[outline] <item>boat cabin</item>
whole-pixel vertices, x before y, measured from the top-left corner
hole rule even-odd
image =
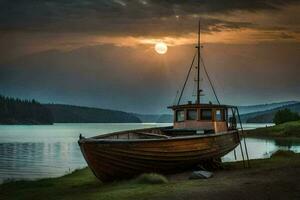
[[[233,107],[225,105],[209,104],[193,104],[189,102],[189,104],[169,106],[174,112],[173,129],[197,130],[200,134],[200,132],[207,133],[214,133],[225,132],[236,128],[236,122],[235,117],[228,117],[228,112],[233,112]],[[229,116],[235,116],[233,113]]]

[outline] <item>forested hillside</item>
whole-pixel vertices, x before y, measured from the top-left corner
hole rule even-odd
[[[98,108],[68,105],[58,104],[42,104],[34,100],[23,100],[16,98],[6,97],[0,95],[0,124],[42,124],[65,123],[139,123],[143,122],[145,123],[149,122],[154,123],[171,123],[174,117],[170,114],[147,114],[129,113],[120,111]],[[279,110],[287,108],[294,112],[300,113],[300,103],[290,101],[288,102],[284,102],[273,104],[268,104],[253,106],[242,106],[239,108],[244,108],[244,112],[257,109],[259,110],[265,108],[273,108],[257,112],[241,114],[241,118],[243,122],[252,123],[272,123],[275,113]]]
[[[252,113],[264,111],[273,109],[278,108],[280,107],[295,104],[300,102],[297,101],[286,101],[282,102],[273,103],[263,104],[254,105],[242,106],[238,106],[238,107],[240,114]]]
[[[17,98],[13,98],[7,97],[0,95],[0,124],[53,124],[53,117],[51,113],[48,108],[47,108],[38,102],[34,100],[22,100]]]
[[[280,110],[287,109],[292,110],[290,111],[296,112],[300,114],[300,103],[294,103],[296,104],[291,104],[283,106],[268,110],[257,112],[250,113],[242,115],[241,116],[243,122],[252,123],[273,123],[273,120],[276,112]]]

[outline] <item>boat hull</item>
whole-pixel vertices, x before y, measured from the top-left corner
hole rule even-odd
[[[173,138],[146,139],[127,140],[123,139],[119,140],[115,139],[96,139],[90,138],[78,140],[82,152],[89,166],[97,178],[104,182],[108,182],[118,179],[124,179],[133,177],[143,173],[150,173],[150,172],[166,174],[174,173],[186,170],[194,167],[203,161],[215,158],[220,158],[235,148],[240,142],[239,136],[237,131],[232,131],[224,133],[196,136],[175,137]]]

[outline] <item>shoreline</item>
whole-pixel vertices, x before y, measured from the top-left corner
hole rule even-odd
[[[114,183],[102,184],[93,174],[89,168],[85,168],[76,170],[70,174],[55,178],[50,178],[28,181],[13,181],[0,184],[0,199],[42,199],[46,197],[49,199],[92,199],[104,199],[102,200],[115,199],[170,199],[174,200],[189,199],[221,199],[229,200],[236,199],[265,199],[300,199],[300,178],[300,153],[295,153],[291,151],[279,151],[272,154],[271,158],[251,160],[251,168],[243,169],[243,161],[223,162],[223,169],[214,171],[214,177],[209,179],[189,180],[191,171],[181,173],[167,176],[168,182],[162,184],[140,183],[136,179],[112,182]],[[272,139],[279,142],[300,142],[299,132],[300,120],[266,128],[259,128],[251,130],[245,130],[245,134],[246,138],[259,138]]]
[[[248,130],[244,130],[245,134],[246,132],[246,137],[256,137],[274,139],[300,139],[300,121],[290,121],[292,122],[288,122],[281,124],[268,127],[265,127]]]
[[[168,176],[169,183],[160,184],[138,183],[135,179],[103,184],[97,180],[88,168],[80,169],[62,177],[42,179],[34,181],[20,181],[4,183],[0,185],[0,199],[43,199],[45,196],[48,199],[143,199],[151,199],[155,198],[160,199],[218,199],[221,195],[223,199],[246,199],[255,193],[256,195],[251,199],[267,199],[265,198],[275,199],[280,197],[290,199],[294,199],[300,196],[300,192],[294,189],[300,187],[300,182],[298,177],[300,177],[300,155],[292,152],[284,152],[280,151],[270,158],[264,159],[251,160],[251,168],[244,170],[242,162],[231,162],[222,164],[225,169],[214,171],[214,177],[209,179],[189,180],[190,171],[179,174]]]

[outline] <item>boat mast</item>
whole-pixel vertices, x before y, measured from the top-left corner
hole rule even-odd
[[[200,88],[200,63],[202,63],[203,68],[204,76],[206,75],[207,78],[212,89],[214,95],[219,105],[220,103],[212,82],[208,73],[205,65],[203,60],[200,55],[200,50],[202,47],[200,41],[200,21],[199,19],[198,34],[198,42],[196,47],[194,48],[197,48],[197,52],[195,52],[193,59],[191,64],[186,78],[183,86],[178,100],[177,105],[180,105],[180,101],[181,99],[191,71],[194,66],[194,62],[196,58],[196,54],[197,56],[197,68],[196,66],[197,72],[197,79],[193,81],[197,81],[197,98],[195,104],[200,104],[200,98],[202,90]]]
[[[197,52],[195,52],[191,65],[186,78],[182,89],[178,100],[177,105],[179,105],[186,85],[189,77],[190,75],[191,69],[193,68],[195,59],[197,54],[198,59],[196,60],[198,61],[197,66],[197,95],[196,104],[200,104],[200,97],[202,90],[200,88],[200,61],[201,63],[200,50],[201,47],[200,42],[200,21],[199,19],[198,34],[198,43],[196,47],[194,48],[197,48]],[[204,69],[207,75],[208,75],[206,71],[205,66]],[[203,61],[202,62],[204,65]],[[194,81],[196,81],[195,79]]]
[[[201,93],[200,88],[200,21],[199,19],[198,34],[198,45],[196,47],[198,51],[198,57],[197,61],[198,59],[197,66],[197,97],[196,104],[200,104],[200,91]]]

